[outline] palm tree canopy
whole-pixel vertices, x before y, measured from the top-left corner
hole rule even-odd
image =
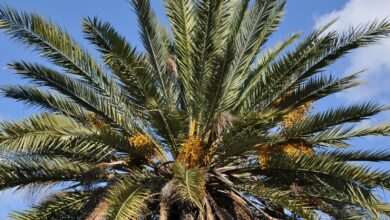
[[[16,219],[216,219],[317,219],[325,216],[340,219],[390,217],[390,206],[374,193],[379,189],[390,190],[390,173],[385,170],[374,170],[360,162],[390,161],[390,152],[373,150],[359,151],[351,149],[348,140],[358,137],[390,135],[390,124],[384,124],[370,127],[359,127],[359,122],[387,109],[389,107],[369,102],[339,107],[316,113],[309,111],[320,99],[360,84],[358,72],[340,79],[326,72],[325,68],[354,49],[370,45],[390,35],[390,22],[386,20],[374,22],[354,28],[344,34],[330,30],[333,22],[312,32],[302,39],[301,34],[294,34],[272,47],[267,42],[281,22],[285,8],[285,0],[164,0],[170,24],[170,30],[161,24],[152,9],[149,0],[130,0],[138,20],[144,51],[137,50],[107,22],[96,18],[85,18],[82,23],[83,34],[100,52],[100,61],[96,60],[63,29],[33,13],[22,12],[6,7],[0,8],[0,28],[10,37],[31,47],[53,65],[17,61],[8,65],[17,74],[30,81],[31,85],[3,85],[0,90],[4,96],[41,108],[43,112],[18,121],[5,121],[0,123],[0,190],[13,189],[54,189],[65,185],[28,210],[15,212],[10,216]]]

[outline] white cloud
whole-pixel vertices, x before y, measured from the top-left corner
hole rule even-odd
[[[345,72],[346,75],[360,70],[367,69],[367,71],[362,75],[362,79],[368,82],[364,85],[351,89],[344,93],[340,93],[339,97],[345,101],[374,100],[383,103],[390,103],[390,39],[386,39],[381,41],[379,45],[370,46],[366,48],[358,49],[348,56],[347,65]],[[331,28],[340,31],[348,31],[349,27],[365,24],[376,19],[382,20],[386,18],[390,18],[390,0],[349,0],[342,9],[331,12],[320,16],[316,18],[316,26],[321,26],[338,17],[337,23]]]

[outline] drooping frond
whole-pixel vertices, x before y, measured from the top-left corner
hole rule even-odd
[[[17,211],[9,217],[18,220],[25,220],[48,219],[72,219],[78,217],[84,213],[83,209],[90,199],[90,193],[72,192],[63,192],[65,193],[60,193],[51,197],[46,201],[39,205],[33,206],[31,210],[23,211]]]
[[[377,162],[388,161],[390,160],[390,156],[388,152],[384,150],[379,151],[359,150],[331,150],[327,151],[321,152],[321,154],[326,155],[333,158],[337,160],[346,161],[364,161]]]
[[[245,186],[240,185],[236,186],[237,189],[242,191],[250,195],[255,195],[260,201],[273,203],[275,205],[279,205],[306,219],[317,219],[318,217],[309,204],[307,204],[303,201],[299,201],[299,198],[294,198],[291,192],[278,188],[274,188],[263,186],[260,184],[254,185],[243,185]]]
[[[202,209],[202,202],[204,195],[205,197],[205,192],[206,176],[204,171],[200,169],[196,168],[190,169],[187,168],[179,162],[176,162],[173,167],[174,175],[177,180],[176,187],[181,200],[183,201],[187,201],[191,203],[201,209]]]
[[[109,208],[107,215],[108,219],[122,220],[131,219],[136,219],[141,217],[147,213],[147,203],[149,199],[151,199],[153,187],[152,186],[152,181],[153,181],[151,177],[139,172],[132,172],[129,176],[110,187],[108,193],[106,200],[108,204]]]
[[[87,160],[98,161],[107,161],[113,157],[116,147],[114,143],[110,146],[109,142],[102,142],[101,139],[106,138],[102,136],[98,130],[84,126],[71,119],[64,116],[60,116],[45,114],[33,116],[18,122],[4,122],[0,123],[0,127],[3,136],[0,139],[0,150],[3,154],[22,153],[47,154],[68,156],[72,155],[74,157]]]
[[[335,160],[330,157],[324,156],[308,155],[300,154],[302,155],[297,155],[289,159],[288,157],[281,156],[273,158],[269,163],[269,169],[275,169],[296,170],[293,172],[300,172],[304,173],[306,172],[314,174],[327,176],[327,175],[342,179],[348,182],[355,182],[363,184],[367,187],[371,189],[378,187],[389,188],[390,186],[388,182],[388,172],[376,171],[370,171],[367,167],[359,166],[354,165]]]
[[[379,199],[374,195],[373,191],[362,186],[356,183],[343,181],[330,178],[323,177],[318,179],[319,184],[317,189],[319,188],[322,190],[312,190],[307,193],[315,198],[327,197],[327,201],[331,204],[342,204],[361,207],[369,211],[370,218],[378,218],[382,214],[389,216],[390,206]]]
[[[38,88],[31,86],[23,86],[7,85],[0,88],[2,94],[6,97],[11,98],[25,103],[29,106],[35,106],[39,108],[51,111],[57,113],[61,113],[72,117],[78,119],[83,119],[85,114],[85,110],[81,107],[73,102],[68,98],[60,93],[56,93],[53,91],[48,91]]]
[[[76,161],[72,161],[63,157],[28,156],[24,157],[15,157],[11,159],[1,159],[0,164],[0,189],[2,190],[17,187],[21,188],[30,184],[40,184],[69,181],[81,181],[83,174],[90,170],[92,167],[90,164],[82,163]]]
[[[131,129],[131,124],[125,122],[127,116],[129,118],[129,110],[122,115],[117,106],[108,99],[98,94],[97,91],[90,87],[82,81],[68,77],[52,69],[39,65],[30,64],[22,62],[23,63],[15,63],[10,66],[17,71],[17,73],[27,78],[32,80],[36,83],[43,86],[47,86],[52,88],[74,100],[88,110],[95,112],[109,123],[111,123],[127,132]]]

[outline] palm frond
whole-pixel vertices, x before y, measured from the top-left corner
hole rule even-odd
[[[131,129],[128,117],[132,117],[129,113],[129,109],[123,113],[120,111],[123,109],[118,109],[117,105],[110,100],[100,95],[97,91],[90,87],[82,81],[68,77],[50,68],[43,66],[23,62],[11,64],[11,67],[17,71],[17,73],[27,78],[32,80],[36,83],[43,86],[47,86],[67,96],[85,108],[97,114],[108,123],[113,125],[114,127],[121,128],[123,131],[131,133]]]
[[[148,70],[143,56],[138,54],[135,48],[132,47],[123,36],[122,36],[114,29],[110,23],[101,21],[97,17],[93,18],[87,18],[83,20],[83,31],[87,39],[95,45],[101,53],[104,62],[120,80],[125,86],[126,90],[137,103],[145,105],[145,97],[156,97],[157,94],[155,80],[152,75]]]
[[[242,104],[240,103],[247,103],[243,100],[252,98],[249,94],[252,90],[256,90],[256,86],[261,85],[262,79],[263,81],[264,75],[261,73],[276,60],[281,53],[285,51],[286,48],[297,40],[302,34],[297,33],[288,38],[282,42],[278,43],[272,48],[268,50],[265,54],[261,55],[260,59],[253,70],[252,69],[245,78],[244,87],[245,88],[241,93],[235,105],[235,109]]]
[[[263,201],[270,202],[275,205],[279,205],[284,208],[306,219],[317,219],[318,217],[311,206],[303,201],[299,201],[299,199],[295,199],[290,192],[279,188],[275,188],[269,187],[260,184],[256,184],[252,185],[238,185],[234,187],[250,195],[255,195],[258,200]]]
[[[366,150],[327,150],[329,151],[320,152],[320,155],[325,155],[341,161],[364,161],[375,162],[390,161],[390,153],[385,150],[378,150],[374,151]]]
[[[241,83],[246,72],[250,68],[251,64],[260,50],[263,44],[273,30],[277,27],[284,9],[284,1],[257,1],[251,9],[244,17],[239,31],[230,50],[227,50],[219,69],[211,78],[212,82],[207,91],[206,96],[211,98],[207,108],[207,118],[205,127],[207,128],[218,113],[222,113],[233,107],[239,94]]]
[[[329,146],[344,147],[349,145],[344,142],[347,140],[358,137],[371,136],[390,136],[390,124],[385,124],[371,127],[363,127],[355,129],[353,126],[346,127],[344,126],[337,126],[333,128],[322,131],[307,138],[307,140],[309,143],[321,146]]]
[[[55,182],[80,181],[82,180],[83,174],[90,170],[93,166],[89,164],[72,161],[63,157],[30,156],[25,157],[15,157],[11,159],[2,159],[0,162],[0,189],[2,190],[16,187],[21,188],[33,184],[46,184]]]
[[[366,25],[362,25],[351,29],[347,32],[342,34],[337,38],[336,37],[334,41],[331,46],[330,46],[310,62],[307,68],[300,76],[298,82],[300,82],[317,73],[323,70],[324,67],[328,66],[333,63],[340,58],[354,49],[364,47],[376,43],[390,35],[390,23],[386,20],[378,21],[380,20],[376,20]]]
[[[229,34],[229,42],[227,46],[228,47],[227,50],[229,50],[228,48],[232,46],[233,46],[234,43],[238,33],[240,29],[247,12],[248,12],[248,8],[250,4],[250,0],[243,0],[241,1],[237,1],[236,4],[234,11],[232,15],[232,20],[230,26],[231,31]]]
[[[124,179],[113,185],[109,188],[108,193],[106,200],[109,206],[109,210],[107,214],[108,219],[122,220],[131,219],[137,219],[141,217],[147,213],[147,201],[151,198],[153,190],[151,186],[152,177],[146,175],[138,171],[133,172]]]
[[[372,190],[366,188],[356,183],[352,182],[347,182],[324,177],[320,178],[321,179],[319,187],[323,187],[325,189],[331,187],[333,191],[330,193],[325,194],[321,192],[323,190],[317,190],[317,192],[312,192],[311,195],[318,196],[323,198],[328,199],[328,201],[343,203],[360,207],[362,207],[370,212],[372,218],[378,218],[381,213],[389,215],[390,206],[381,201],[373,194]]]
[[[284,132],[287,137],[296,137],[306,135],[313,133],[322,131],[326,129],[337,125],[341,125],[348,122],[359,122],[371,116],[383,111],[387,110],[387,108],[381,105],[371,103],[367,102],[369,103],[357,104],[346,107],[342,106],[332,110],[328,110],[323,113],[318,113],[312,116],[308,116],[292,126]]]
[[[6,85],[1,87],[0,88],[1,93],[2,92],[3,96],[17,100],[25,103],[29,106],[34,106],[57,113],[61,113],[65,115],[68,115],[76,119],[82,120],[85,116],[86,111],[81,107],[62,94],[51,91],[44,90],[36,87],[30,86]]]
[[[206,176],[204,171],[200,169],[194,168],[196,169],[189,169],[183,165],[179,162],[176,162],[173,167],[174,175],[177,180],[176,188],[180,197],[182,201],[187,201],[195,205],[200,209],[202,209],[202,205],[203,197],[205,196],[205,192]]]
[[[388,172],[376,171],[371,171],[368,167],[355,165],[335,160],[331,158],[324,155],[311,155],[313,156],[299,154],[291,158],[286,156],[281,155],[271,159],[269,166],[269,170],[278,169],[288,170],[292,172],[312,173],[313,174],[327,176],[338,179],[341,179],[348,182],[360,183],[365,185],[368,188],[372,189],[376,187],[380,187],[389,188],[388,179],[389,177]]]
[[[2,132],[2,137],[0,140],[0,151],[4,154],[22,153],[45,154],[61,155],[88,160],[97,161],[106,161],[112,158],[116,150],[115,142],[110,143],[106,135],[101,133],[97,130],[82,125],[67,117],[59,115],[52,115],[44,113],[39,115],[35,115],[18,122],[4,122],[0,123],[0,128]],[[104,138],[106,142],[101,141]]]
[[[230,108],[234,105],[240,89],[241,84],[240,83],[243,79],[260,50],[270,35],[278,26],[284,11],[285,1],[256,1],[256,2],[253,8],[244,19],[242,26],[236,40],[235,46],[236,50],[227,79],[224,83],[224,91],[222,97],[222,108]]]
[[[91,56],[83,49],[62,29],[54,25],[53,23],[45,21],[42,17],[36,14],[20,13],[12,8],[0,8],[0,29],[2,29],[9,35],[17,40],[22,42],[29,46],[33,46],[43,57],[47,58],[58,66],[62,67],[67,71],[73,74],[79,75],[87,79],[90,83],[103,91],[108,92],[111,83],[100,67],[95,62]]]
[[[294,109],[309,102],[313,102],[332,94],[360,85],[361,83],[355,80],[360,76],[361,71],[353,74],[340,79],[335,78],[334,76],[330,74],[313,77],[306,82],[295,89],[285,96],[276,107],[283,109]]]
[[[33,206],[31,210],[21,211],[23,212],[17,211],[13,214],[9,216],[16,220],[25,220],[48,219],[67,219],[76,218],[82,214],[84,206],[88,203],[91,195],[90,193],[80,192],[65,192],[67,193],[62,193],[53,196],[48,200],[39,205]]]
[[[194,64],[192,58],[194,51],[194,41],[192,32],[194,31],[195,22],[194,18],[195,14],[195,6],[193,1],[189,0],[167,0],[165,3],[167,13],[172,29],[175,41],[175,52],[178,70],[181,80],[183,95],[183,99],[187,102],[191,102],[195,101],[193,92],[195,88],[194,85],[195,81],[194,76]]]
[[[199,111],[202,111],[202,106],[206,106],[207,100],[204,100],[203,91],[208,88],[211,82],[210,80],[215,71],[217,71],[218,64],[218,60],[222,55],[229,36],[229,28],[231,19],[238,1],[217,0],[217,1],[204,0],[196,4],[196,15],[197,21],[195,26],[194,43],[196,46],[194,50],[195,56],[194,67],[196,83],[201,89],[196,91],[196,99],[198,100],[200,108]],[[202,122],[202,119],[197,120]]]
[[[268,84],[260,95],[257,95],[257,101],[265,102],[261,108],[267,106],[284,93],[297,86],[313,75],[320,72],[322,68],[334,62],[345,54],[353,49],[375,42],[389,35],[389,24],[385,21],[381,22],[374,22],[368,25],[356,29],[352,29],[351,32],[340,36],[332,31],[319,37],[333,22],[330,23],[320,30],[314,32],[292,52],[287,54],[278,62],[272,65],[263,78],[268,81],[262,82]],[[270,98],[266,91],[273,91]]]
[[[150,64],[154,70],[148,74],[154,74],[154,78],[158,85],[161,93],[160,94],[168,100],[168,93],[166,71],[167,69],[166,64],[168,56],[168,49],[165,43],[164,39],[164,35],[155,15],[151,8],[150,1],[148,0],[131,0],[132,4],[137,16],[141,33],[143,44],[148,54]]]

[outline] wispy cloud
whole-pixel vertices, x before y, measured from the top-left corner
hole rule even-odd
[[[367,69],[367,71],[362,75],[362,79],[368,82],[365,85],[354,88],[344,93],[340,93],[338,97],[345,101],[374,100],[381,103],[390,103],[390,39],[384,39],[377,45],[376,45],[354,51],[349,57],[347,61],[347,67],[344,74],[349,74],[360,70]],[[390,19],[390,0],[349,0],[342,9],[333,11],[327,14],[322,15],[316,18],[316,26],[321,26],[338,17],[337,23],[331,28],[341,31],[347,31],[352,26],[358,26],[376,20],[382,20],[386,18]]]

